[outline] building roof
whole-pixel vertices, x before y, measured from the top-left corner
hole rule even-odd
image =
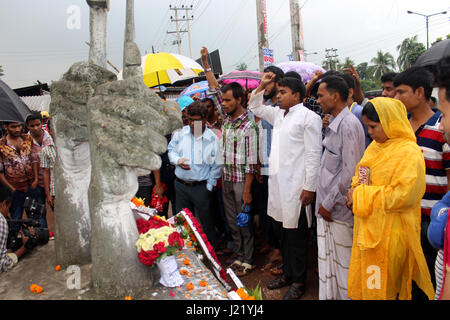
[[[25,96],[21,97],[21,98],[28,107],[33,111],[49,111],[49,107],[51,100],[51,96],[48,94],[44,95],[36,96]]]

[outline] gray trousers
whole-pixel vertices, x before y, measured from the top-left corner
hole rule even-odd
[[[242,195],[245,183],[244,182],[236,183],[225,181],[223,181],[222,188],[223,188],[222,192],[225,215],[229,227],[231,231],[233,242],[233,250],[237,255],[237,259],[248,264],[253,264],[254,240],[254,232],[251,218],[249,226],[244,228],[237,226],[237,215],[241,212],[242,200]]]
[[[206,183],[194,186],[188,186],[183,184],[176,180],[175,181],[176,207],[176,212],[179,212],[185,208],[189,209],[195,216],[198,220],[211,245],[215,250],[216,246],[216,236],[214,222],[214,217],[211,208],[212,192],[208,191],[206,187]]]

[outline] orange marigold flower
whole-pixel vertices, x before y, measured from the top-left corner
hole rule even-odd
[[[144,201],[143,199],[134,197],[132,200],[132,201],[137,207],[144,206],[145,206]]]
[[[183,265],[189,265],[190,264],[190,260],[187,258],[185,258],[183,263],[185,264]]]
[[[132,297],[131,296],[127,296],[123,299],[128,300],[132,300]]]
[[[236,290],[236,293],[240,296],[242,300],[245,300],[249,298],[249,296],[246,291],[242,288],[238,288],[240,289]]]
[[[61,268],[60,264],[59,266],[58,264],[55,268],[56,271],[59,271]]]
[[[185,269],[181,269],[180,272],[181,275],[187,275],[188,273],[189,272]]]
[[[33,283],[30,287],[31,292],[35,293],[39,293],[38,294],[42,292],[43,290],[43,288],[38,285],[34,284]]]
[[[192,283],[188,283],[186,287],[188,291],[189,290],[193,290],[194,289],[194,285]]]
[[[199,284],[202,288],[203,287],[207,286],[207,281],[200,281]]]

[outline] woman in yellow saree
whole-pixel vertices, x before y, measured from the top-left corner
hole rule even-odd
[[[363,119],[373,140],[357,166],[348,195],[348,205],[354,212],[354,225],[353,244],[348,279],[348,297],[354,300],[382,300],[411,299],[412,279],[421,288],[430,299],[435,298],[430,276],[420,243],[421,201],[425,191],[425,162],[421,151],[416,142],[416,137],[408,120],[405,106],[400,101],[388,98],[375,98],[366,105],[363,112]]]

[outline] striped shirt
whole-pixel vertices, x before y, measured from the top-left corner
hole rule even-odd
[[[441,293],[443,281],[443,274],[444,270],[443,263],[443,258],[444,252],[441,248],[438,252],[435,263],[435,271],[436,285],[435,300],[439,300],[440,295]]]
[[[222,106],[222,91],[218,88],[212,91],[212,98],[224,120],[222,128],[222,134],[221,141],[223,165],[223,180],[230,182],[245,182],[245,174],[255,174],[258,156],[258,128],[255,122],[249,118],[249,111],[244,112],[241,116],[234,120],[229,116],[223,113]]]
[[[439,126],[441,117],[441,113],[438,111],[423,125],[416,131],[417,143],[421,149],[425,158],[426,172],[426,189],[425,194],[421,201],[422,214],[430,216],[432,207],[439,201],[440,201],[447,192],[447,175],[446,170],[450,170],[450,147],[444,140],[443,133],[439,130]]]
[[[53,171],[56,161],[56,149],[55,145],[52,143],[48,145],[47,145],[43,148],[41,150],[39,154],[40,160],[40,167],[43,168],[49,168],[50,176],[49,182],[50,194],[51,196],[55,196],[55,185]]]

